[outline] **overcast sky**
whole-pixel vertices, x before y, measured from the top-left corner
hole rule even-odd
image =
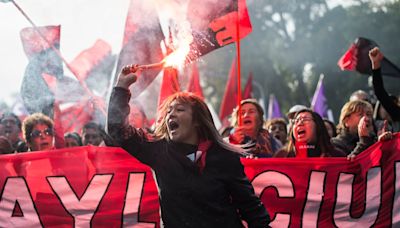
[[[61,25],[61,53],[67,61],[71,61],[83,50],[92,46],[97,39],[103,39],[112,46],[113,53],[118,53],[121,47],[125,22],[129,0],[120,0],[116,1],[102,0],[16,0],[16,2],[38,26],[53,25]],[[28,60],[23,50],[19,33],[22,28],[31,26],[29,23],[11,2],[7,3],[0,3],[0,13],[1,17],[0,24],[0,48],[1,52],[0,57],[0,73],[1,77],[0,90],[0,100],[10,103],[12,93],[18,93]]]

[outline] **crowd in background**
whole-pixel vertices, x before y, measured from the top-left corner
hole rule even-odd
[[[241,101],[241,108],[235,108],[231,115],[231,125],[220,130],[220,134],[231,144],[240,145],[247,153],[248,157],[257,158],[280,157],[347,157],[351,159],[379,140],[391,140],[392,133],[400,131],[400,102],[398,97],[389,94],[385,91],[380,66],[383,56],[379,49],[373,48],[369,55],[372,63],[373,75],[373,86],[377,102],[373,104],[369,94],[359,90],[354,92],[350,97],[348,102],[343,105],[338,124],[323,118],[311,109],[301,104],[296,104],[290,109],[285,118],[276,118],[265,121],[262,106],[254,99],[246,99]],[[67,147],[72,147],[89,145],[100,146],[118,146],[108,135],[101,124],[93,122],[86,123],[80,132],[63,132],[51,118],[41,113],[35,113],[26,117],[22,122],[16,114],[6,112],[1,114],[0,123],[0,153],[5,154],[50,150]],[[147,133],[152,133],[153,126],[149,126],[145,113],[138,103],[133,101],[130,105],[129,123],[135,127],[144,129]]]

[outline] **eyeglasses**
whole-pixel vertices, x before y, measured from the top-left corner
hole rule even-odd
[[[43,136],[43,135],[48,136],[53,136],[53,130],[50,128],[48,128],[43,131],[36,130],[32,131],[30,135],[32,137],[30,138],[35,138]]]
[[[293,124],[299,124],[301,121],[301,123],[305,123],[309,122],[313,120],[313,118],[309,117],[299,117],[297,118],[292,120]]]

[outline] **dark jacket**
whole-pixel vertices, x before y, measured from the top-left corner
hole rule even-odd
[[[351,154],[356,155],[367,149],[370,146],[375,143],[375,139],[373,136],[367,137],[363,137],[359,138],[358,136],[349,134],[348,132],[343,131],[335,137],[331,139],[331,141],[335,148],[340,151],[346,154],[346,155],[350,155]]]
[[[394,123],[390,123],[392,126],[394,132],[400,131],[400,108],[397,104],[395,100],[390,96],[384,88],[384,86],[380,68],[372,71],[373,79],[373,84],[374,92],[376,96],[380,103],[391,117]]]
[[[129,104],[130,94],[128,90],[116,87],[111,95],[108,113],[108,132],[123,148],[142,162],[150,166],[154,171],[159,190],[162,221],[160,226],[171,227],[242,227],[241,219],[245,220],[251,227],[268,227],[269,217],[262,203],[254,193],[253,188],[245,174],[243,167],[237,154],[222,148],[215,142],[207,151],[206,164],[202,173],[196,164],[186,156],[197,152],[198,146],[168,141],[164,139],[153,141],[149,139],[144,131],[128,126],[127,119],[129,112]]]

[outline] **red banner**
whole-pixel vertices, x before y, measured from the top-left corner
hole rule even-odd
[[[0,227],[34,227],[39,226],[76,227],[118,227],[122,226],[159,227],[159,215],[157,190],[150,169],[119,148],[94,147],[89,146],[78,148],[0,156],[0,166],[3,167],[0,176],[1,195],[0,202]],[[396,178],[400,173],[400,135],[396,135],[394,139],[383,143],[377,143],[361,154],[353,161],[348,161],[344,158],[273,159],[242,160],[246,173],[271,216],[271,227],[395,227],[400,226],[400,178]]]

